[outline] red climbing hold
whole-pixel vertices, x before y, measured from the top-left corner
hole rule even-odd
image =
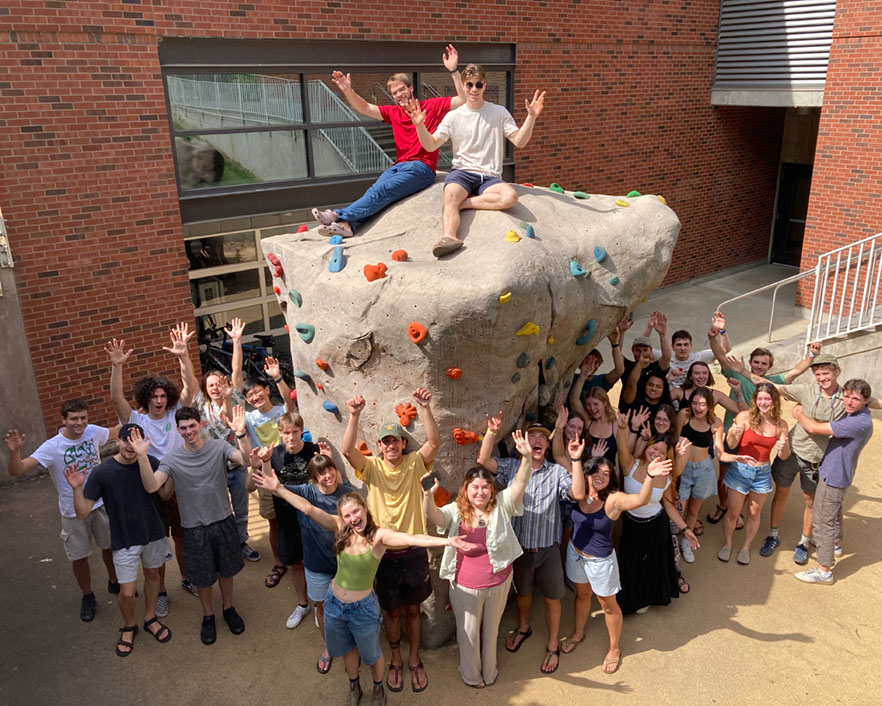
[[[289,398],[292,400],[296,402],[297,398],[297,391],[296,389],[292,389],[289,394]]]
[[[369,264],[364,266],[364,275],[368,281],[374,281],[386,277],[387,266],[382,262],[375,265],[371,265]]]
[[[328,366],[327,362],[321,358],[316,358],[315,362],[318,368],[319,367],[323,371],[327,370]]]
[[[284,278],[284,273],[283,268],[279,259],[276,255],[272,253],[268,253],[266,257],[271,264],[273,269],[273,276],[280,279]]]
[[[523,183],[522,186],[530,188],[532,188],[535,186],[531,183]]]
[[[459,428],[455,428],[453,431],[454,440],[460,445],[466,445],[470,443],[480,442],[481,438],[477,433]]]
[[[446,376],[451,379],[457,379],[461,378],[462,374],[462,370],[457,367],[451,367],[446,369]]]
[[[273,290],[276,295],[280,295],[281,293],[281,291],[279,287],[274,285]]]
[[[413,419],[417,417],[417,411],[413,404],[409,403],[396,405],[395,411],[399,418],[399,422],[403,428],[409,426]]]
[[[317,388],[319,391],[323,391],[324,389],[323,385],[319,383],[318,385],[317,383]]]
[[[286,324],[285,323],[284,327],[287,332],[290,332],[290,329],[288,325]]]
[[[395,261],[405,261],[408,259],[408,255],[406,251],[402,249],[403,250],[398,250],[392,253],[392,259]]]
[[[427,329],[422,325],[417,322],[411,322],[408,327],[408,331],[410,338],[413,343],[418,344],[424,340],[427,335]]]
[[[297,229],[297,233],[307,232],[309,227],[305,224],[300,224]]]

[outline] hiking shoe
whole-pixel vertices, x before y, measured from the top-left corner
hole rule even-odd
[[[108,580],[107,589],[108,593],[116,595],[120,594],[120,585],[118,581],[112,581]]]
[[[843,556],[843,549],[841,545],[837,543],[834,547],[834,556],[839,557]]]
[[[358,706],[360,700],[362,696],[362,692],[359,681],[350,681],[348,698],[346,706]]]
[[[223,610],[223,618],[227,623],[232,634],[237,635],[243,633],[245,629],[245,625],[243,620],[236,611],[234,607],[232,607]]]
[[[260,553],[252,547],[246,543],[242,545],[242,550],[243,558],[249,561],[255,562],[260,560]]]
[[[386,706],[386,697],[384,687],[382,683],[374,685],[373,690],[372,706]]]
[[[96,599],[93,592],[87,595],[83,595],[81,603],[80,618],[83,622],[90,622],[95,618],[96,612]]]
[[[191,582],[187,579],[183,579],[181,582],[181,588],[186,591],[198,596],[198,588]]]
[[[727,545],[723,545],[718,552],[717,556],[720,561],[726,562],[730,561],[732,548]]]
[[[309,612],[310,608],[309,603],[305,606],[297,605],[295,609],[286,621],[286,627],[289,629],[294,629],[300,624],[307,613]]]
[[[780,540],[778,536],[768,535],[765,539],[759,552],[760,556],[765,557],[771,556],[780,543]]]
[[[803,572],[796,572],[795,577],[799,580],[808,583],[812,583],[830,585],[834,583],[834,580],[832,572],[824,572],[816,567]]]
[[[807,564],[808,560],[808,548],[803,544],[798,544],[794,551],[793,556],[793,561],[799,565],[803,565]]]
[[[750,562],[750,553],[748,549],[742,548],[739,552],[737,556],[737,560],[738,564],[744,565],[748,565]]]
[[[208,616],[203,616],[200,636],[202,644],[211,645],[216,641],[216,630],[215,615],[210,615]]]
[[[686,538],[681,538],[681,553],[684,560],[688,563],[694,563],[695,559],[694,553],[689,542]]]
[[[159,618],[164,618],[168,616],[168,597],[166,592],[160,592],[158,595],[155,607],[155,616]]]

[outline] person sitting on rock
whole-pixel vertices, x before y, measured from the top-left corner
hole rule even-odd
[[[394,73],[387,81],[387,89],[397,104],[380,106],[368,102],[353,90],[350,75],[334,70],[331,78],[344,95],[352,108],[362,115],[391,124],[396,152],[396,162],[385,170],[363,196],[345,208],[336,210],[312,208],[312,215],[321,224],[318,231],[321,235],[351,237],[363,222],[387,206],[428,187],[434,182],[438,159],[438,149],[426,150],[421,146],[413,124],[403,108],[410,102],[415,101],[411,76],[405,73]],[[465,94],[458,68],[458,52],[449,44],[443,58],[444,67],[451,73],[457,94],[453,97],[440,97],[419,101],[430,129],[435,129],[445,115],[465,102]]]
[[[460,222],[460,211],[464,209],[504,210],[516,205],[518,198],[514,188],[502,180],[502,165],[504,154],[504,137],[516,147],[525,147],[530,140],[535,122],[543,110],[545,93],[536,91],[531,101],[525,100],[527,118],[519,129],[510,113],[502,106],[485,101],[486,77],[482,66],[469,63],[461,75],[466,87],[466,104],[448,113],[432,134],[424,108],[416,101],[411,101],[407,108],[424,150],[438,150],[449,138],[453,148],[452,170],[445,179],[442,219],[443,237],[433,248],[433,254],[439,258],[454,252],[464,245],[457,235]]]

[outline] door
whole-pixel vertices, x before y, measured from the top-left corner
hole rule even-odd
[[[799,266],[804,235],[811,183],[812,165],[789,163],[782,163],[772,246],[771,263]]]

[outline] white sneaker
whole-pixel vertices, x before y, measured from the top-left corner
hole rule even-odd
[[[819,568],[815,567],[807,571],[801,572],[794,574],[797,579],[804,582],[810,583],[830,585],[834,583],[834,580],[832,572],[822,572]]]
[[[839,557],[843,556],[843,549],[841,545],[837,544],[834,547],[834,556]]]
[[[309,603],[305,606],[298,605],[286,621],[286,627],[289,629],[294,629],[300,624],[307,613],[309,612],[310,608]]]
[[[686,538],[681,538],[681,553],[684,560],[688,563],[694,563],[695,559],[694,553],[689,542]]]

